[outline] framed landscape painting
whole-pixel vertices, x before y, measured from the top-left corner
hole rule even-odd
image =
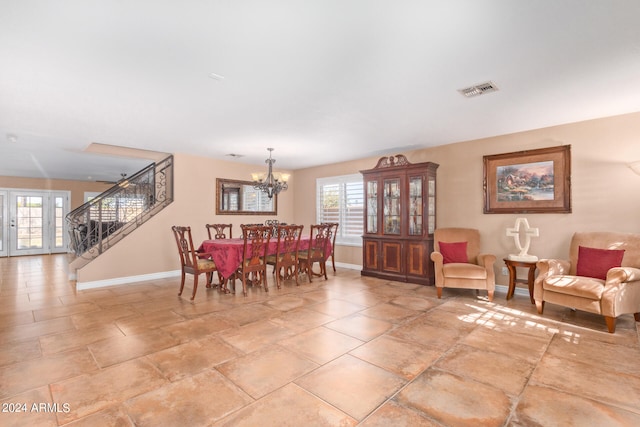
[[[484,195],[484,213],[571,213],[571,166],[570,145],[561,146],[494,155],[484,156],[484,179],[483,183]]]

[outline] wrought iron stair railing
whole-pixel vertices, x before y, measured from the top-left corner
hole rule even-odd
[[[84,260],[83,264],[94,259],[141,225],[173,201],[173,156],[169,156],[160,162],[151,164],[128,178],[124,178],[112,187],[91,200],[75,209],[66,216],[66,220],[70,236],[70,249],[75,255],[77,260]]]

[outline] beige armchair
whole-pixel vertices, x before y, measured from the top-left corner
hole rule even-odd
[[[640,321],[640,234],[628,234],[608,232],[583,232],[574,234],[571,241],[568,260],[546,259],[538,261],[537,266],[539,273],[534,284],[534,298],[538,313],[542,315],[545,302],[603,315],[609,332],[615,333],[616,319],[620,315],[633,313],[636,321]],[[611,267],[617,264],[621,267]]]
[[[493,254],[480,254],[480,233],[477,229],[461,228],[441,228],[434,231],[434,252],[430,255],[434,263],[435,281],[438,299],[442,297],[442,288],[447,287],[452,288],[487,289],[489,302],[493,300],[495,285],[495,275],[493,267],[496,258]]]

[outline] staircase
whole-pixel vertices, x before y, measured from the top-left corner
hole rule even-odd
[[[147,221],[165,207],[173,202],[173,156],[169,156],[161,161],[151,164],[130,177],[120,181],[112,187],[91,200],[75,209],[65,217],[70,235],[70,249],[76,257],[71,263],[74,268],[80,268],[90,262]]]

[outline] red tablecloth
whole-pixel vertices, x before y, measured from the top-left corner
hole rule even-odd
[[[199,248],[199,252],[210,254],[217,267],[219,273],[225,278],[229,277],[240,267],[243,254],[243,248],[244,242],[242,238],[234,238],[231,239],[207,240],[203,241]],[[310,240],[308,236],[303,236],[300,240],[299,250],[304,250],[308,249]],[[277,239],[269,241],[268,254],[275,254],[277,247]],[[327,240],[327,249],[325,253],[328,259],[331,253],[331,242]]]

